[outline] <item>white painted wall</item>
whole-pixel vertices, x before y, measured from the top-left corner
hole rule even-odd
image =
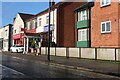
[[[13,35],[21,33],[21,28],[24,28],[24,23],[22,19],[18,13],[16,16],[16,19],[14,20],[13,27]],[[16,29],[16,33],[14,32]]]
[[[108,60],[115,60],[115,49],[109,49],[105,48],[107,49],[97,49],[97,59]]]
[[[45,47],[41,47],[41,54],[46,54],[47,48]]]
[[[74,57],[79,58],[79,48],[69,48],[69,57]]]
[[[9,26],[8,25],[4,27],[4,39],[8,39],[9,37]],[[7,29],[7,33],[5,32]],[[6,36],[6,34],[7,34],[7,35]]]
[[[9,30],[10,32],[9,27],[12,27],[8,25],[7,25],[1,28],[0,29],[0,38],[3,38],[3,51],[8,51],[9,45],[8,41],[9,43],[9,36],[12,36],[12,34],[9,34]]]
[[[47,24],[46,23],[46,16],[48,16],[50,14],[48,13],[45,14],[37,17],[37,27],[36,32],[39,33],[43,31],[44,30],[44,26],[49,25]],[[57,34],[56,30],[57,32],[56,28],[57,14],[57,9],[53,10],[55,11],[51,11],[51,24],[54,24],[53,28],[54,26],[54,29],[52,37],[52,42],[53,40],[56,44],[56,32]],[[43,19],[42,20],[41,26],[39,26],[39,18]],[[54,19],[53,20],[53,18],[54,18]]]
[[[95,59],[95,48],[81,48],[81,58],[84,58]]]
[[[79,58],[80,54],[81,56],[81,58],[94,59],[95,59],[95,48],[81,48],[81,51],[80,49],[81,52],[79,52],[79,48],[67,48],[69,49],[68,53],[70,58],[71,57]],[[106,60],[115,60],[115,49],[102,48],[98,48],[97,51],[97,59]],[[50,50],[50,55],[55,55],[56,52],[56,56],[59,56],[66,57],[66,53],[67,51],[65,47],[56,47],[56,51],[54,47],[51,47]],[[116,49],[116,57],[117,61],[120,61],[120,49]],[[48,48],[46,47],[41,47],[41,54],[47,54],[47,52]]]
[[[116,60],[119,61],[120,61],[120,49],[116,49]]]
[[[55,49],[56,48],[52,47],[50,49],[50,55],[56,56],[55,55]]]
[[[3,51],[8,51],[8,47],[9,43],[8,45],[9,33],[9,26],[8,25],[4,27],[4,32],[3,45]]]
[[[3,27],[1,28],[0,29],[0,38],[4,38],[4,27]]]
[[[66,48],[58,48],[57,46],[56,51],[56,56],[66,56]]]

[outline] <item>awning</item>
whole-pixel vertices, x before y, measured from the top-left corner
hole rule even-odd
[[[22,38],[22,33],[17,34],[13,35],[13,39],[18,39]]]
[[[27,30],[26,33],[36,33],[36,29],[32,29],[34,30]]]
[[[41,36],[40,35],[39,33],[25,33],[23,37],[32,37],[30,38],[35,37],[37,38]]]

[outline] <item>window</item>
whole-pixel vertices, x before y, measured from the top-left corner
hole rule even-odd
[[[87,41],[89,39],[89,35],[88,32],[89,34],[89,29],[79,29],[78,32],[78,41]]]
[[[107,21],[105,22],[101,22],[101,33],[107,33],[111,32],[111,21]]]
[[[49,24],[49,16],[46,16],[46,24]]]
[[[8,35],[8,31],[6,29],[5,31],[5,35],[7,38]]]
[[[27,30],[31,29],[30,28],[30,22],[27,22]]]
[[[35,20],[33,20],[32,23],[32,29],[36,28],[35,27]]]
[[[3,43],[4,47],[8,47],[8,42],[5,42]]]
[[[16,33],[16,30],[14,30],[14,33]]]
[[[110,5],[111,1],[112,0],[101,0],[101,7],[105,6]]]
[[[42,18],[39,18],[39,26],[41,26],[42,20]]]
[[[79,12],[78,13],[78,21],[87,20],[87,17],[89,20],[89,10],[84,10]],[[88,14],[88,18],[87,16]],[[87,13],[87,11],[88,11],[88,12]]]

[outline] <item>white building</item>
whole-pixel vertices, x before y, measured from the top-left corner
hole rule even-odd
[[[23,36],[24,32],[25,28],[24,30],[25,26],[25,20],[26,20],[32,17],[34,15],[30,14],[22,13],[17,13],[16,17],[14,18],[13,27],[13,46],[15,44],[19,44],[24,45],[24,40]]]
[[[40,33],[42,38],[41,37],[41,41],[46,41],[47,43],[48,38],[47,40],[48,36],[48,32],[49,22],[49,16],[48,9],[44,10],[44,11],[37,14],[37,26],[36,33]],[[56,26],[57,14],[57,9],[55,8],[51,10],[50,15],[50,25],[51,37],[51,41],[56,43],[56,36],[57,30]]]
[[[10,51],[10,49],[12,42],[12,24],[9,24],[5,26],[0,29],[0,35],[1,41],[0,42],[1,46],[0,46],[3,51]]]

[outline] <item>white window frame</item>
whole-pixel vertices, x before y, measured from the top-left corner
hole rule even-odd
[[[101,7],[107,6],[111,4],[111,0],[107,3],[106,2],[108,1],[106,0],[101,0],[100,3]],[[104,1],[104,4],[102,4],[102,1]],[[105,4],[105,3],[106,3],[107,4]]]
[[[27,22],[27,30],[30,30],[30,22]]]
[[[85,9],[79,12],[78,13],[78,21],[81,21],[89,19],[89,9]],[[85,14],[83,14],[83,11],[85,11]],[[85,16],[85,19],[83,19],[83,16]]]
[[[81,12],[78,12],[78,21],[81,21]]]
[[[49,24],[49,15],[47,15],[46,18],[46,24]]]
[[[111,33],[111,21],[104,21],[106,22],[101,22],[101,33]],[[110,23],[110,31],[106,31],[107,29],[106,28],[106,24],[109,23]],[[102,31],[102,24],[105,24],[105,31]]]
[[[42,22],[42,18],[39,18],[39,26],[41,26]]]
[[[32,29],[35,29],[35,25],[36,21],[34,20],[32,20]]]
[[[83,10],[83,11],[81,11],[81,17],[80,20],[82,21],[82,20],[87,20],[87,10]],[[83,16],[86,16],[83,18]],[[83,13],[84,12],[84,14]],[[84,19],[85,18],[85,19]]]
[[[89,39],[89,29],[88,28],[86,29],[79,29],[78,31],[78,35],[79,37],[79,32],[81,32],[81,35],[80,38],[81,36],[80,40],[78,36],[78,41],[88,41]],[[83,37],[82,31],[83,33],[83,31],[87,32],[84,34],[86,34],[86,38],[84,40]]]

